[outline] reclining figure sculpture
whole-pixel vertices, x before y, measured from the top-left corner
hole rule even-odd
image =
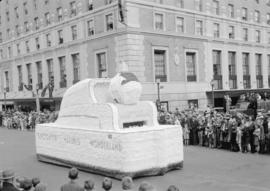
[[[111,79],[86,79],[75,84],[66,91],[63,97],[57,121],[54,123],[37,125],[36,132],[36,152],[38,160],[45,162],[67,166],[75,166],[81,169],[95,173],[120,179],[124,176],[128,176],[135,177],[164,174],[170,170],[183,168],[183,151],[182,128],[176,125],[159,125],[157,121],[157,110],[155,104],[149,101],[139,101],[142,89],[141,85],[134,74],[127,72],[121,72]]]

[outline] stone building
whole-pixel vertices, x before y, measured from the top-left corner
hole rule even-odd
[[[189,107],[190,103],[198,104],[199,108],[204,108],[208,104],[212,104],[212,85],[215,99],[215,106],[222,105],[222,96],[228,93],[235,99],[243,92],[260,89],[267,91],[270,84],[270,3],[266,0],[1,0],[0,8],[0,104],[7,107],[22,106],[35,106],[35,93],[38,88],[42,108],[53,107],[58,108],[63,94],[67,88],[80,80],[88,78],[114,77],[122,61],[128,65],[130,71],[135,73],[143,84],[143,92],[142,99],[149,99],[155,101],[159,98],[162,104],[172,110],[177,107],[183,109]],[[41,93],[48,84],[54,84],[51,99],[48,92],[42,98]]]

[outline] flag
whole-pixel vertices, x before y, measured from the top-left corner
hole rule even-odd
[[[48,85],[46,85],[42,91],[41,96],[42,97],[44,97],[48,88]]]

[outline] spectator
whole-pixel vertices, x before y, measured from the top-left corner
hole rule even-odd
[[[179,191],[179,187],[178,189],[175,185],[170,185],[167,190],[168,191]]]
[[[84,183],[84,190],[87,191],[93,191],[94,189],[94,187],[95,183],[91,180],[86,180]]]
[[[11,170],[6,170],[4,171],[3,171],[1,176],[0,179],[3,181],[2,186],[2,190],[0,191],[19,191],[14,185],[14,181],[15,173]]]
[[[40,183],[40,179],[37,177],[36,177],[32,179],[32,184],[34,188]]]
[[[133,181],[131,177],[127,176],[123,178],[122,179],[122,190],[124,190],[128,191],[133,190]]]
[[[77,168],[73,167],[69,170],[68,176],[70,180],[69,182],[61,186],[61,191],[84,191],[84,189],[76,183],[76,179],[78,179],[78,176],[79,172]]]
[[[155,187],[151,184],[147,182],[142,182],[139,187],[138,191],[156,191]]]
[[[40,183],[37,185],[36,186],[34,190],[35,191],[46,191],[46,186],[44,184]]]
[[[30,179],[26,179],[28,178],[24,179],[23,184],[23,191],[30,191],[32,187],[32,180]]]
[[[105,177],[102,183],[102,188],[106,191],[107,191],[111,190],[112,186],[112,180],[110,178],[106,177]]]

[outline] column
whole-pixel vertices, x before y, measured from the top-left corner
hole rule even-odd
[[[222,81],[223,89],[225,90],[229,90],[229,78],[228,63],[228,51],[226,47],[224,45],[224,47],[222,51],[221,55],[222,59],[221,57],[222,77]]]
[[[60,79],[61,81],[60,77],[61,79],[60,72],[60,67],[59,60],[55,51],[53,57],[54,58],[53,61],[53,65],[54,81],[54,89],[56,90],[60,88]]]
[[[241,89],[245,88],[243,86],[243,67],[242,52],[240,47],[238,47],[236,54],[236,65],[237,81],[237,89]]]
[[[255,54],[252,50],[252,52],[250,52],[249,66],[251,67],[249,69],[250,73],[251,89],[256,89],[257,87],[256,72],[256,67],[255,58]]]
[[[73,85],[73,64],[71,56],[67,51],[66,58],[66,71],[67,79],[66,77],[67,81],[67,87],[69,87]]]
[[[263,83],[263,88],[267,88],[269,87],[268,82],[268,56],[266,51],[264,51],[264,53],[262,55],[262,67]]]

